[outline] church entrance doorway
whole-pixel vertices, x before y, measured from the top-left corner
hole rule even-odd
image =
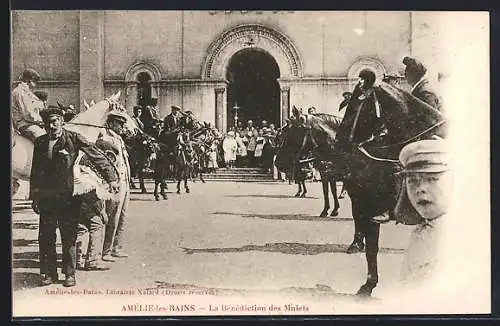
[[[262,121],[265,120],[269,123],[273,123],[279,128],[281,118],[280,113],[280,87],[278,81],[280,74],[279,68],[275,59],[266,51],[256,48],[248,48],[239,51],[232,56],[229,62],[226,74],[226,78],[229,83],[227,89],[227,130],[234,128],[236,122],[235,118],[245,126],[248,120],[252,120],[255,126],[260,126]]]

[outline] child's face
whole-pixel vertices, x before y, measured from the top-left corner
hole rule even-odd
[[[408,197],[412,205],[423,218],[432,219],[446,213],[450,202],[452,190],[451,173],[446,171],[446,172],[431,173],[425,172],[408,173],[406,177],[406,184]]]

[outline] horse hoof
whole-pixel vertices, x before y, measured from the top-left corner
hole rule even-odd
[[[146,189],[142,189],[141,192],[141,194],[147,194],[148,193]]]
[[[201,183],[206,183],[206,181],[204,180],[200,180],[203,182]]]
[[[352,254],[356,253],[363,252],[364,248],[364,244],[356,243],[352,243],[348,248],[346,251],[347,254]]]
[[[165,195],[164,197],[163,195],[163,199],[166,200],[169,198]]]
[[[300,196],[300,198],[306,198],[306,193],[302,193]]]
[[[373,291],[373,287],[367,284],[363,284],[360,288],[356,294],[357,296],[366,298],[367,297],[371,297],[372,291]]]
[[[180,190],[175,193],[180,194]]]
[[[159,198],[159,197],[156,196],[155,199],[157,201],[161,200]]]
[[[333,217],[338,216],[339,212],[338,214],[338,210],[333,210],[335,211],[331,211],[333,212],[329,215]]]
[[[328,214],[328,210],[323,210],[320,215],[320,217],[326,217]]]
[[[300,197],[300,193],[296,193],[294,197]]]
[[[188,189],[186,189],[186,193],[190,193],[190,190]]]

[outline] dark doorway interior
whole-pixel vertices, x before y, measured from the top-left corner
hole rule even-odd
[[[255,126],[259,126],[262,120],[266,120],[270,123],[274,123],[278,128],[280,124],[280,88],[277,80],[280,75],[279,68],[274,58],[268,53],[259,49],[245,49],[234,54],[229,63],[226,74],[226,77],[229,82],[228,88],[227,101],[228,118],[227,125],[229,130],[235,123],[234,117],[235,109],[232,108],[237,104],[238,108],[238,121],[242,121],[245,127],[248,119],[253,120]]]
[[[139,82],[138,87],[138,89],[137,104],[141,106],[145,106],[150,104],[151,98],[151,87],[150,82],[152,78],[149,74],[145,72],[142,72],[137,75],[137,81]]]

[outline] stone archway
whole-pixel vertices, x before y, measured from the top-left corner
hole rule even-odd
[[[133,106],[137,105],[138,90],[138,86],[139,82],[138,77],[145,74],[149,75],[151,78],[149,82],[151,86],[151,96],[157,97],[160,103],[159,94],[159,82],[162,78],[161,71],[154,65],[150,63],[142,61],[139,61],[130,66],[125,75],[126,89],[126,106],[128,111],[132,113]]]
[[[216,39],[212,42],[207,51],[207,55],[204,63],[202,67],[201,76],[202,80],[209,80],[220,81],[226,84],[226,72],[231,58],[237,53],[245,49],[258,49],[266,52],[275,60],[279,68],[280,74],[280,78],[289,80],[298,79],[303,77],[303,72],[302,61],[296,47],[288,37],[276,30],[260,24],[242,24],[234,27],[224,32]],[[227,115],[226,109],[227,105],[227,96],[226,87],[217,87],[215,90],[215,117],[216,127],[225,132],[227,125],[226,123]],[[282,87],[281,92],[280,109],[282,120],[288,116],[289,112],[289,87]]]
[[[369,57],[364,57],[356,60],[349,68],[347,76],[349,80],[357,80],[359,73],[364,69],[369,69],[376,73],[377,80],[382,80],[386,73],[386,69],[381,61],[377,59]]]

